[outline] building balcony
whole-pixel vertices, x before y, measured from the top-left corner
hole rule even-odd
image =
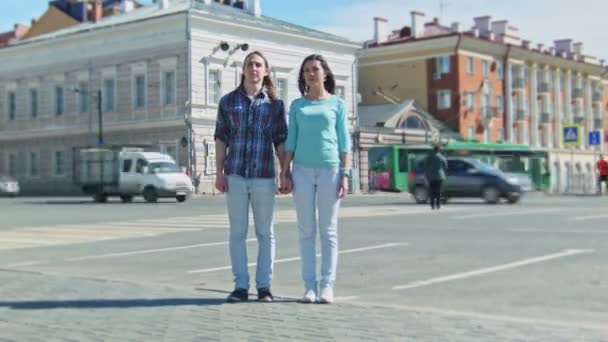
[[[551,117],[552,117],[550,113],[546,112],[542,112],[541,114],[540,112],[540,123],[546,124],[551,122]]]
[[[521,109],[517,109],[515,112],[515,120],[526,120],[528,116],[527,112],[525,110]]]
[[[538,85],[538,92],[541,93],[549,93],[550,89],[549,83],[547,82],[540,82]]]
[[[525,78],[517,77],[513,79],[513,89],[524,89],[526,84],[526,83],[524,79]]]

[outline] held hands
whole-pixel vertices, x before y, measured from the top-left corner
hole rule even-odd
[[[348,178],[347,176],[340,176],[340,178],[338,184],[337,193],[337,197],[340,199],[344,198],[345,196],[348,192],[349,187]]]
[[[282,194],[288,194],[292,192],[293,188],[292,180],[290,171],[281,172],[280,178],[280,182],[279,191]]]
[[[228,184],[226,178],[223,173],[218,173],[216,177],[215,184],[216,189],[222,193],[226,193],[228,190]]]

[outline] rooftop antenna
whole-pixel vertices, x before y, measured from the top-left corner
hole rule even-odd
[[[443,17],[444,9],[450,5],[450,4],[446,2],[443,0],[439,0],[440,18],[440,23],[444,22],[443,21]]]

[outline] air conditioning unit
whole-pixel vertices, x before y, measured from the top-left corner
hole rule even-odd
[[[442,75],[440,72],[434,72],[432,76],[433,78],[433,80],[440,80]]]

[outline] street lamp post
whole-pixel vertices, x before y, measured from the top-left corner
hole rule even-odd
[[[104,144],[103,131],[103,112],[102,107],[103,103],[102,90],[99,90],[96,92],[97,100],[98,128],[98,140],[97,144],[100,146]],[[75,93],[80,94],[84,94],[91,97],[91,93],[89,91],[73,87],[66,88]],[[92,134],[92,123],[91,112],[89,109],[89,134]],[[92,139],[89,139],[90,144]]]

